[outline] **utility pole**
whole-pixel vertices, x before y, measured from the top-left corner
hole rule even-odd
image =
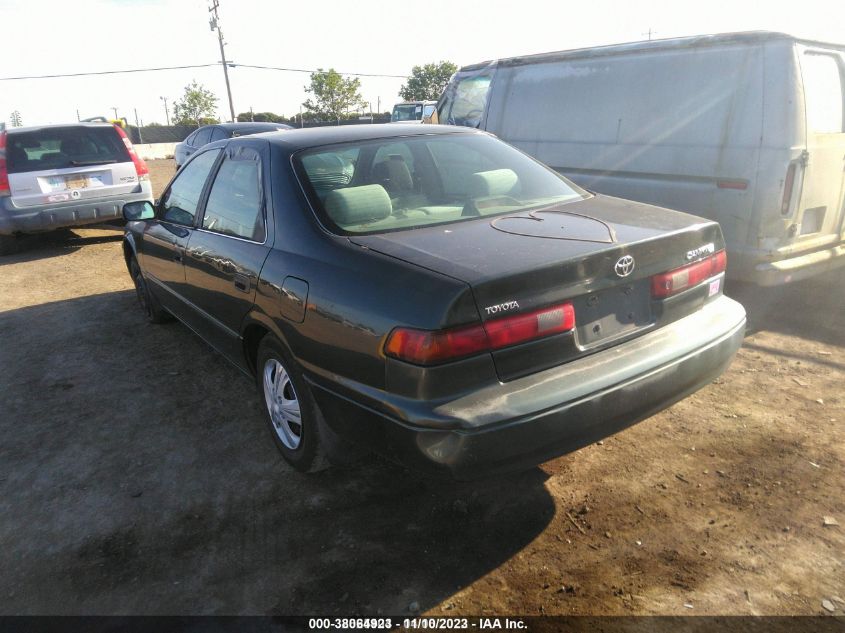
[[[170,122],[169,111],[167,102],[167,98],[163,96],[159,97],[164,103],[165,112],[166,116],[166,120],[167,126],[170,126]]]
[[[651,27],[648,28],[650,29],[646,32],[641,33],[641,35],[646,35],[648,36],[648,40],[651,41],[652,39],[652,35],[657,34],[657,32],[653,31]]]
[[[78,122],[82,120],[81,119],[79,109],[76,109],[77,118]]]
[[[231,117],[231,121],[235,122],[235,117],[230,84],[229,79],[227,62],[225,56],[224,40],[222,31],[219,24],[219,16],[218,12],[219,6],[219,0],[211,0],[212,4],[208,11],[213,14],[209,21],[209,24],[212,31],[216,30],[218,34],[219,43],[221,58],[226,86]]]
[[[110,108],[114,111],[114,117],[116,120],[119,119],[118,114],[118,109],[115,107]]]
[[[134,112],[136,125],[136,129],[138,130],[138,142],[142,144],[143,144],[142,132],[141,131],[141,126],[138,115],[137,108],[134,108]]]

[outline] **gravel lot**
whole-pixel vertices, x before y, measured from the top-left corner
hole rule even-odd
[[[750,335],[729,372],[702,391],[623,433],[522,474],[469,484],[432,482],[377,459],[311,476],[296,473],[279,458],[263,425],[253,385],[181,324],[149,325],[141,318],[121,256],[119,232],[89,229],[33,239],[27,251],[0,259],[0,612],[7,614],[263,614],[408,613],[410,606],[442,614],[817,614],[827,598],[840,616],[845,612],[845,499],[843,495],[845,327],[842,316],[843,276],[837,274],[775,291],[729,288],[750,310]],[[151,162],[158,188],[172,175],[172,161]],[[822,526],[827,515],[843,526]]]

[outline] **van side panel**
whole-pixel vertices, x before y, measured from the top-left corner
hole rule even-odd
[[[764,48],[758,43],[671,50],[637,51],[622,55],[586,57],[538,64],[508,66],[499,64],[493,85],[486,125],[487,129],[554,168],[588,189],[694,213],[720,222],[730,249],[748,241],[763,130],[764,90]]]

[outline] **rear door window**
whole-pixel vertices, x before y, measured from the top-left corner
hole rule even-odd
[[[202,226],[206,230],[263,243],[265,235],[265,227],[261,201],[259,170],[260,164],[257,160],[225,158],[213,182],[206,205]]]
[[[131,161],[125,146],[113,127],[109,126],[96,127],[76,126],[52,127],[24,132],[9,132],[7,139],[7,167],[9,173],[18,173],[127,162]]]
[[[181,170],[162,199],[160,208],[161,220],[187,226],[193,226],[197,211],[198,204],[210,172],[221,150],[213,149],[198,155]]]
[[[211,133],[211,127],[202,128],[196,132],[196,136],[193,143],[195,147],[201,147],[208,143],[210,139]]]
[[[212,142],[223,139],[228,138],[228,133],[223,129],[218,127],[214,127],[209,142]]]
[[[807,126],[810,131],[818,133],[839,133],[843,131],[843,93],[842,70],[838,61],[833,55],[808,52],[801,58],[801,67],[804,86]]]

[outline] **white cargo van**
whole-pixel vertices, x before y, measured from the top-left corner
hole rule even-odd
[[[465,66],[455,75],[439,101],[435,118],[440,122],[484,128],[542,161],[588,189],[612,195],[687,211],[719,221],[729,245],[729,275],[767,285],[793,281],[845,263],[843,236],[843,200],[845,156],[843,89],[845,82],[845,46],[802,40],[780,33],[757,32],[672,39],[542,54]]]

